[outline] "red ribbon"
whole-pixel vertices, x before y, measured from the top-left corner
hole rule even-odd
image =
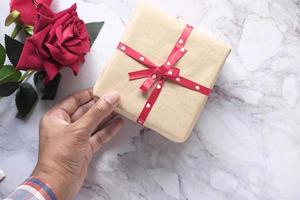
[[[119,50],[138,62],[148,68],[148,69],[130,72],[128,73],[129,77],[129,80],[134,80],[136,79],[147,78],[139,88],[145,93],[152,87],[154,86],[154,88],[146,102],[142,111],[139,116],[137,120],[138,123],[143,124],[148,116],[160,93],[163,87],[166,80],[170,80],[182,86],[200,93],[208,96],[212,90],[202,85],[180,76],[180,69],[175,67],[175,65],[184,55],[187,51],[184,46],[193,28],[193,27],[188,25],[187,24],[180,37],[177,41],[173,49],[169,55],[167,60],[162,66],[158,66],[152,62],[144,56],[135,50],[124,44],[120,42],[117,48]]]

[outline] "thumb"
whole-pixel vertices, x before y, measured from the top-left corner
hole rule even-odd
[[[78,125],[85,130],[87,130],[89,134],[91,134],[96,130],[98,126],[106,117],[110,115],[118,104],[120,99],[120,96],[118,92],[113,90],[113,91],[108,92],[101,97],[90,109],[90,110],[85,113],[79,120],[75,122],[74,126]]]

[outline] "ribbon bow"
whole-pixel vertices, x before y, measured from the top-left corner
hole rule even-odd
[[[117,48],[119,50],[138,62],[148,68],[148,69],[130,72],[128,73],[129,77],[129,80],[133,80],[137,79],[146,78],[146,79],[140,87],[143,93],[145,93],[156,84],[145,104],[144,107],[137,120],[138,123],[143,124],[150,112],[157,99],[166,80],[169,80],[182,86],[208,96],[211,91],[211,89],[190,80],[181,76],[180,75],[180,69],[175,67],[176,63],[184,56],[187,51],[184,46],[193,28],[192,26],[186,25],[180,37],[177,41],[173,49],[169,55],[167,60],[162,66],[158,66],[152,62],[144,56],[135,50],[124,44],[120,42]]]

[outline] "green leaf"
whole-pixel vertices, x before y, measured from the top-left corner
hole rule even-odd
[[[53,80],[49,81],[45,88],[45,89],[43,93],[42,100],[54,100],[56,96],[57,91],[61,78],[61,74],[57,74]]]
[[[91,46],[92,46],[98,35],[104,24],[104,22],[94,22],[90,23],[87,23],[86,26],[88,32],[90,37]]]
[[[19,87],[19,84],[21,83],[17,82],[9,82],[1,84],[0,85],[0,97],[5,97],[9,96],[15,92]]]
[[[34,78],[34,82],[36,87],[38,91],[42,93],[42,100],[51,100],[55,99],[55,98],[57,91],[61,78],[61,74],[56,75],[54,79],[53,80],[48,82],[46,86],[45,87],[45,83],[46,73],[43,71],[39,71],[35,73]]]
[[[15,10],[11,12],[7,17],[5,21],[5,26],[8,26],[12,24],[12,23],[17,21],[20,15],[20,12],[16,10]]]
[[[32,109],[32,108],[35,104],[38,98],[37,92],[35,90],[29,83],[25,83],[21,84],[19,89],[16,95],[16,99],[15,99],[18,112],[16,117],[20,119],[25,119],[26,117]]]
[[[5,49],[1,43],[0,45],[0,69],[2,67],[5,62],[6,57],[6,53]]]
[[[5,44],[7,55],[10,61],[13,65],[13,66],[17,66],[18,62],[22,52],[24,44],[14,39],[7,35],[5,35]]]
[[[33,78],[35,86],[38,92],[43,92],[45,88],[45,84],[46,72],[42,71],[39,71],[35,73]]]
[[[17,71],[16,68],[11,65],[4,65],[0,70],[0,83],[13,82],[18,82],[21,76],[21,72]]]

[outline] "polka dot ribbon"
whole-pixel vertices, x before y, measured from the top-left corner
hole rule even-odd
[[[148,92],[150,88],[154,88],[153,89],[145,104],[143,109],[140,114],[137,120],[138,123],[143,124],[146,120],[161,91],[163,87],[166,80],[169,80],[188,89],[193,90],[200,93],[209,96],[211,89],[190,80],[181,76],[180,75],[180,69],[175,67],[176,63],[182,58],[187,51],[184,46],[193,28],[192,26],[186,25],[180,37],[177,41],[173,49],[169,55],[168,58],[164,64],[160,66],[158,66],[152,62],[143,55],[121,42],[119,44],[117,48],[119,50],[138,62],[146,67],[147,69],[137,71],[129,72],[129,80],[133,80],[137,79],[146,78],[146,79],[140,87],[143,93]]]

